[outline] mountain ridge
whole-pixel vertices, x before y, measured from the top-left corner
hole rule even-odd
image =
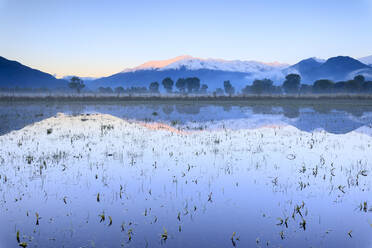
[[[127,68],[122,71],[123,73],[128,72],[139,70],[156,70],[179,69],[182,67],[195,70],[198,69],[208,69],[229,71],[246,72],[250,72],[253,67],[262,67],[266,69],[273,68],[283,68],[289,66],[289,64],[281,63],[276,61],[272,62],[262,62],[251,60],[247,61],[243,60],[229,60],[209,58],[203,58],[195,57],[188,55],[182,55],[170,59],[164,60],[159,60],[149,61],[142,64],[138,66],[131,68]]]
[[[314,57],[302,60],[296,64],[290,65],[276,64],[275,66],[255,61],[203,59],[197,58],[190,56],[180,56],[170,60],[157,67],[136,67],[140,69],[116,73],[108,77],[102,78],[92,81],[91,87],[96,88],[100,86],[110,87],[115,87],[121,85],[125,82],[128,86],[145,86],[154,81],[160,82],[164,77],[170,77],[175,81],[179,78],[192,76],[199,77],[202,83],[206,83],[212,90],[222,86],[223,81],[230,80],[238,90],[251,83],[256,79],[268,78],[274,81],[274,84],[279,85],[284,81],[286,75],[292,73],[297,73],[301,75],[303,84],[311,84],[317,80],[326,78],[335,81],[339,81],[351,79],[358,73],[363,75],[368,79],[372,79],[372,68],[353,58],[346,56],[342,56],[332,57],[326,60],[321,59]]]
[[[20,63],[16,61],[10,60],[0,56],[0,88],[17,88],[15,87],[24,88],[51,88],[49,89],[66,88],[67,86],[67,81],[61,79],[57,79],[50,74],[41,71],[36,69],[31,68]]]
[[[303,60],[296,64],[289,68],[295,71],[291,71],[300,74],[302,78],[306,83],[310,83],[315,81],[319,79],[329,79],[335,81],[342,81],[347,80],[352,78],[354,72],[358,71],[362,74],[364,74],[369,77],[370,70],[372,73],[372,67],[369,66],[351,57],[347,56],[336,56],[328,59],[324,62],[318,61],[312,58],[307,59]]]
[[[372,55],[368,56],[367,56],[359,58],[358,60],[363,63],[368,65],[372,66]]]
[[[328,79],[336,81],[341,81],[351,79],[357,75],[364,75],[368,80],[372,80],[372,67],[365,64],[353,58],[346,56],[342,56],[332,57],[326,60],[319,59],[314,57],[302,60],[293,65],[289,65],[276,62],[272,63],[268,63],[252,61],[213,59],[210,58],[206,59],[199,58],[188,55],[183,55],[171,59],[150,61],[137,66],[106,77],[96,78],[86,78],[85,82],[88,88],[94,90],[100,87],[147,87],[152,82],[156,81],[160,83],[166,77],[171,77],[175,82],[178,78],[193,77],[199,77],[202,84],[207,84],[210,91],[223,86],[223,81],[228,80],[239,90],[245,86],[251,84],[256,79],[260,79],[267,78],[273,80],[274,84],[278,85],[282,84],[287,74],[294,73],[300,74],[302,79],[302,83],[310,84],[319,79]],[[0,88],[48,88],[52,89],[61,88],[67,88],[67,81],[71,76],[60,79],[56,79],[54,76],[26,66],[16,61],[13,61],[0,57]]]

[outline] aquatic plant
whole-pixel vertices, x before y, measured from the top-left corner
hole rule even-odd
[[[162,235],[161,233],[161,240],[166,241],[168,238],[168,234],[167,230],[163,227],[164,232],[163,233]]]

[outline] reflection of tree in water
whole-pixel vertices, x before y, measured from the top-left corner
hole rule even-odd
[[[372,106],[368,105],[369,106],[347,105],[334,105],[336,104],[330,105],[322,105],[318,104],[314,106],[314,110],[320,113],[328,113],[332,111],[332,110],[341,112],[345,112],[355,117],[359,117],[363,116],[363,114],[368,112],[372,112]]]
[[[272,106],[260,105],[256,105],[252,107],[252,112],[255,114],[273,114],[273,111]]]
[[[169,104],[165,104],[164,106],[163,104],[162,110],[166,115],[170,115],[174,110],[174,106]]]
[[[297,105],[286,105],[282,107],[283,109],[283,115],[286,117],[291,118],[295,118],[299,117],[300,113],[299,108]]]
[[[199,114],[201,106],[197,104],[175,104],[176,111],[181,114]]]
[[[147,108],[153,111],[159,111],[160,107],[160,105],[158,104],[147,104],[143,107],[146,109]]]
[[[232,108],[232,105],[230,104],[224,104],[223,106],[223,110],[226,112],[230,112]]]
[[[335,108],[328,104],[316,104],[311,107],[313,108],[315,112],[323,114],[327,114],[331,112],[331,111]]]
[[[79,115],[83,113],[84,113],[85,108],[85,104],[81,103],[72,103],[71,105],[70,103],[69,110],[70,110],[72,115]]]
[[[303,103],[299,102],[299,106],[295,103],[291,104],[278,102],[270,103],[257,103],[253,102],[239,103],[221,102],[217,103],[205,102],[163,102],[159,103],[155,102],[147,103],[142,102],[138,103],[118,102],[53,102],[34,102],[0,103],[0,134],[4,134],[16,129],[20,129],[27,125],[53,116],[59,113],[63,113],[76,115],[91,111],[99,113],[104,113],[127,118],[142,118],[144,113],[162,112],[166,115],[164,119],[169,119],[172,113],[177,113],[197,116],[196,120],[210,118],[216,118],[222,120],[226,118],[247,118],[246,113],[251,111],[255,114],[261,114],[268,115],[266,118],[273,118],[269,115],[281,114],[288,118],[298,118],[303,121],[306,115],[312,116],[303,123],[298,123],[301,129],[305,129],[312,125],[317,128],[332,125],[332,132],[345,132],[356,128],[363,124],[370,124],[372,119],[369,114],[363,117],[364,113],[372,113],[372,106],[370,102],[350,101],[343,102],[333,101],[316,101]],[[201,113],[201,108],[212,110],[217,113],[208,113],[204,117],[204,111]],[[309,109],[314,110],[315,113],[307,113]],[[300,108],[306,110],[300,114]],[[321,123],[314,117],[323,120]],[[184,119],[191,120],[183,115]],[[335,122],[336,119],[342,122]],[[234,112],[231,111],[234,106]],[[357,119],[351,118],[351,115]]]

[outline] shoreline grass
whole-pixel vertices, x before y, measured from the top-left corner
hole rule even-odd
[[[25,93],[27,94],[18,93],[16,94],[0,94],[0,102],[38,101],[53,102],[69,102],[73,101],[82,102],[108,102],[112,101],[127,102],[132,102],[141,101],[150,102],[154,101],[159,102],[235,102],[266,101],[285,101],[289,100],[293,101],[324,100],[362,100],[372,101],[372,94],[317,94],[295,95],[240,95],[228,96],[198,95],[140,95],[128,95],[106,94],[60,94],[56,93],[46,94],[34,94]]]

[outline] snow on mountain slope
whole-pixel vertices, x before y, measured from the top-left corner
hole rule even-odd
[[[368,56],[360,58],[358,60],[363,63],[368,65],[372,65],[372,55],[370,56]]]
[[[288,65],[277,62],[270,63],[266,63],[254,61],[227,60],[217,59],[204,59],[186,55],[180,56],[167,60],[157,61],[152,61],[148,62],[136,67],[122,71],[125,72],[140,70],[153,70],[155,69],[160,70],[181,69],[194,70],[205,69],[227,71],[235,72],[256,73],[260,73],[272,71],[277,71],[282,69],[288,67]]]
[[[227,71],[246,72],[253,72],[274,70],[281,69],[283,66],[276,66],[254,61],[244,61],[236,60],[230,61],[224,60],[210,59],[186,58],[181,60],[174,62],[166,66],[161,68],[162,70],[173,69],[179,69],[183,67],[186,69],[191,70],[206,69]]]
[[[130,68],[123,70],[123,72],[127,72],[139,70],[146,70],[159,69],[169,65],[180,60],[191,58],[193,57],[186,55],[182,55],[171,59],[165,60],[157,60],[146,62],[138,66],[131,68]]]
[[[312,57],[312,59],[319,63],[323,63],[326,62],[326,59],[322,59],[317,57]]]

